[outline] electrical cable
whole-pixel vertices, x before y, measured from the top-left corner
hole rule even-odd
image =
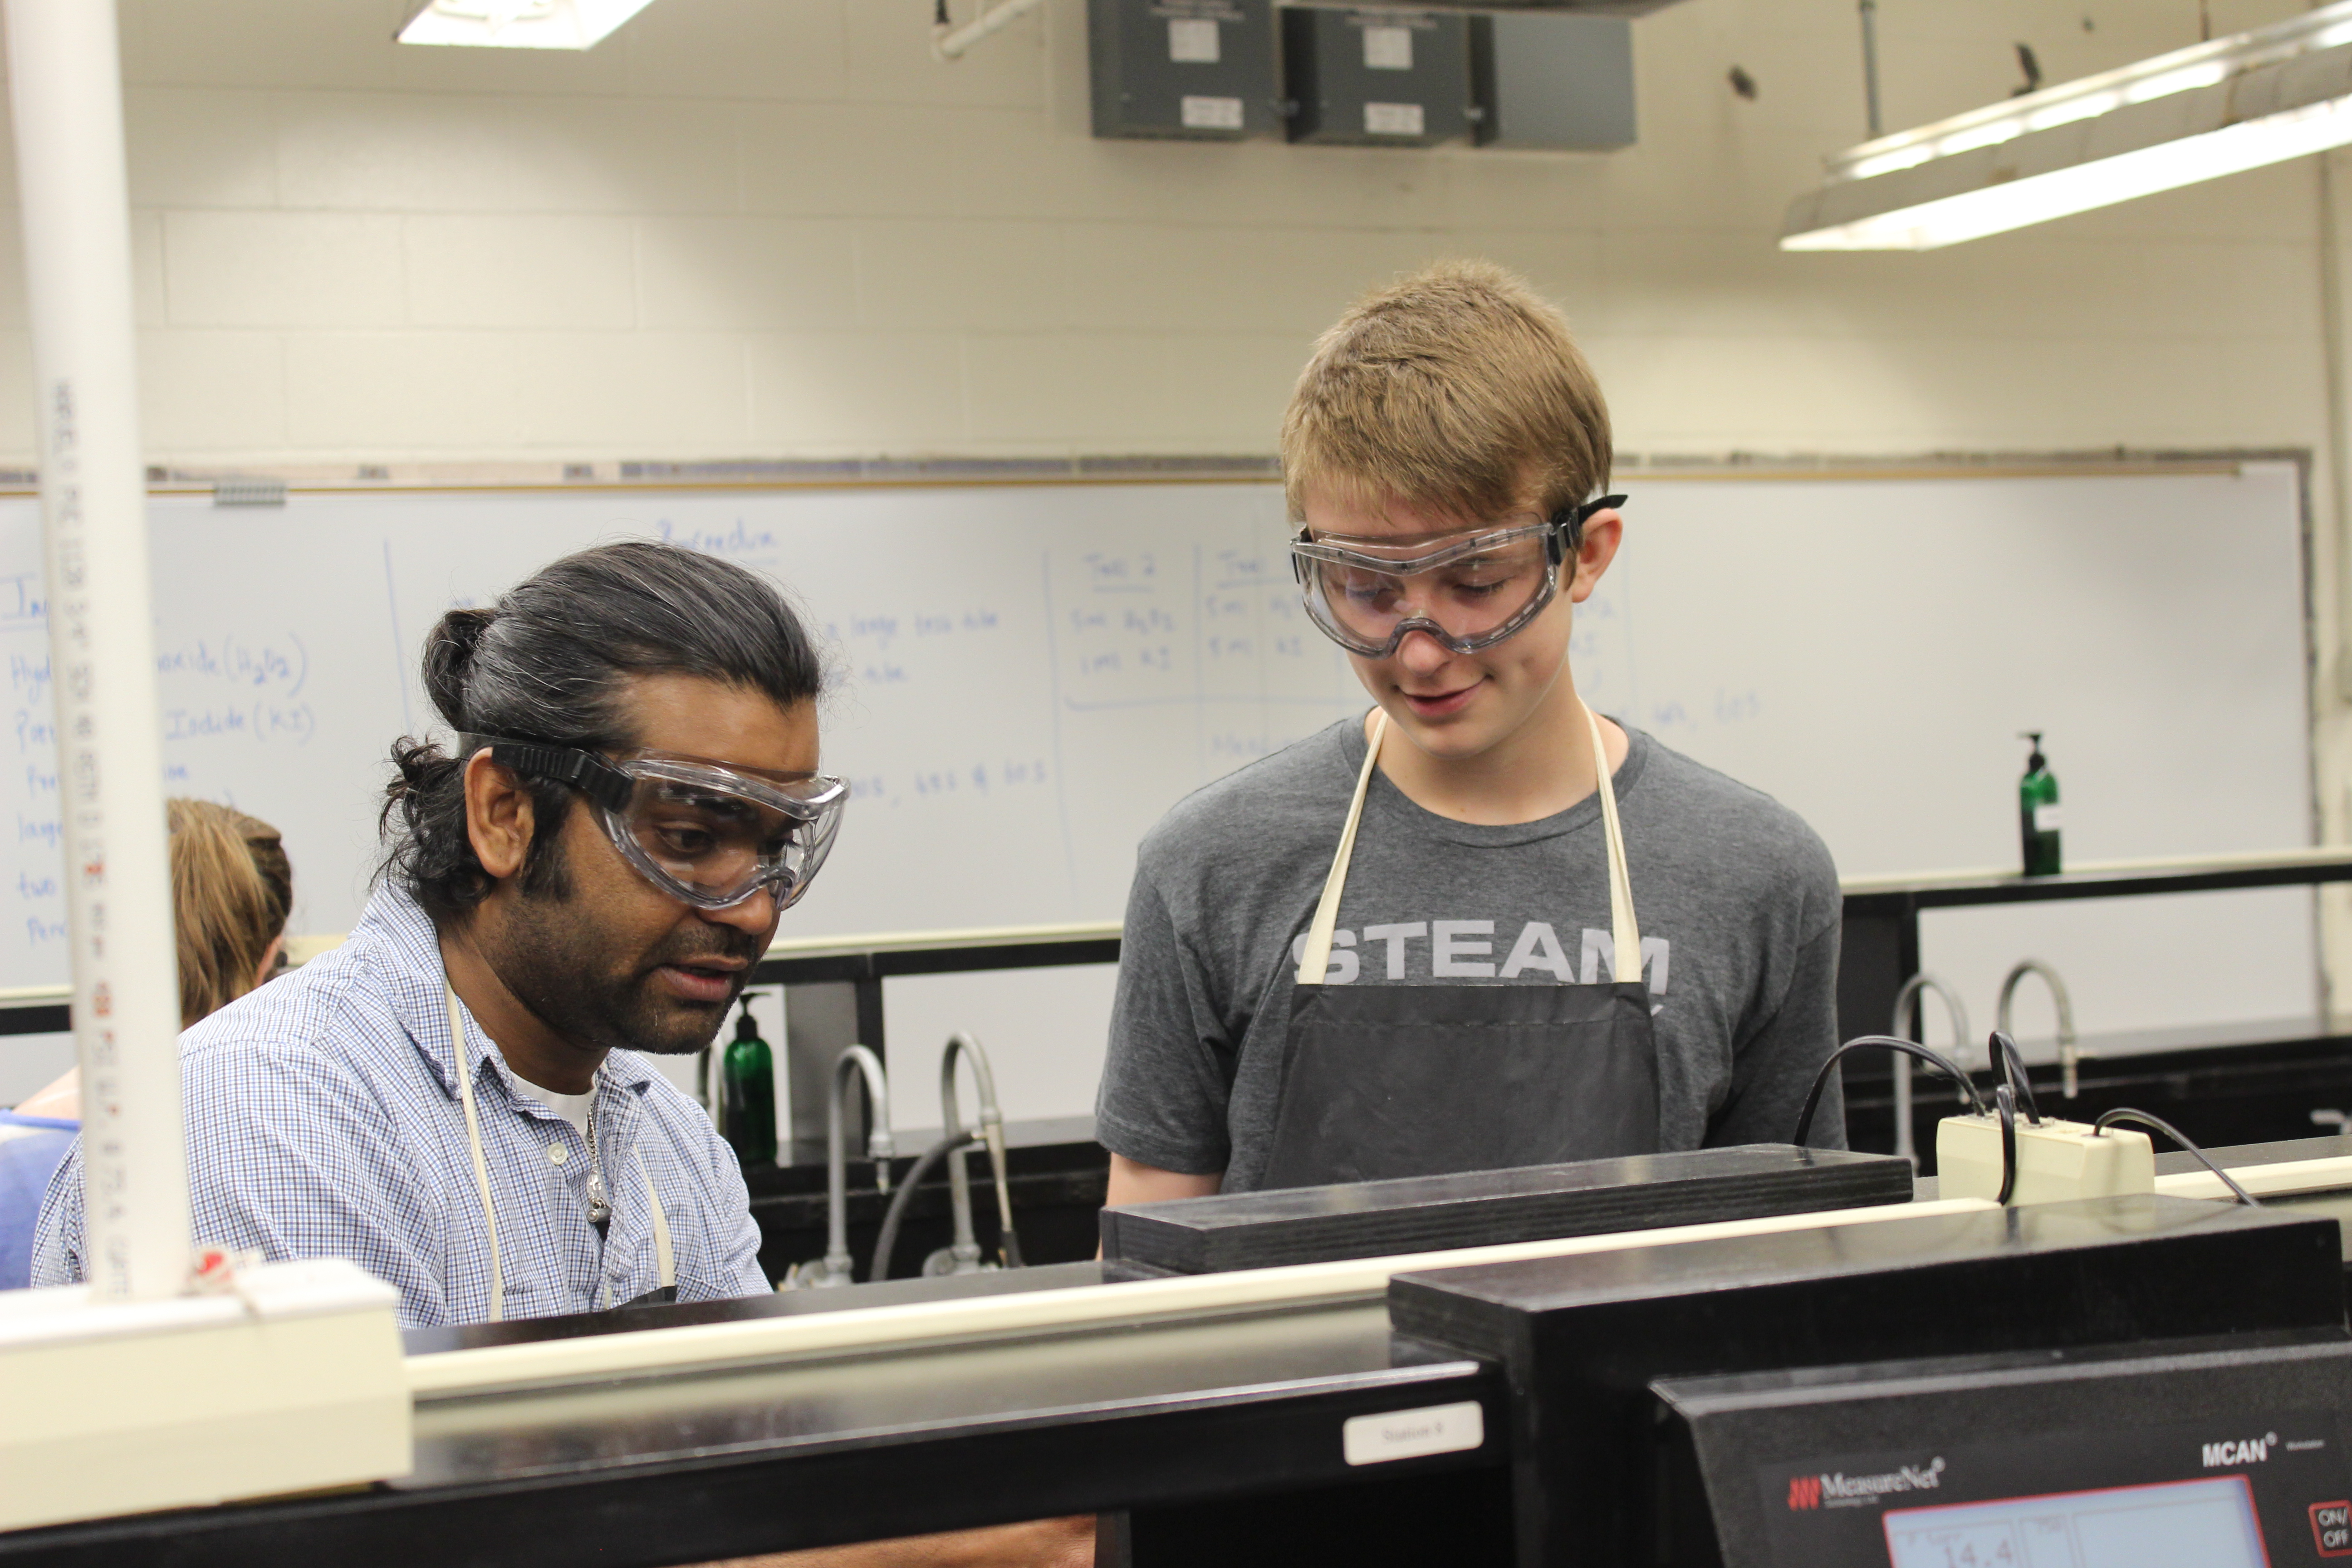
[[[2102,1133],[2111,1125],[2119,1121],[2133,1121],[2162,1133],[2204,1165],[2233,1194],[2239,1202],[2251,1206],[2263,1206],[2245,1188],[2196,1143],[2169,1123],[2149,1113],[2127,1107],[2118,1107],[2102,1113],[2095,1122],[2095,1130]]]
[[[1866,1035],[1849,1041],[1834,1049],[1822,1066],[1805,1101],[1792,1142],[1803,1147],[1822,1096],[1839,1061],[1847,1054],[1864,1047],[1885,1049],[1919,1059],[1960,1085],[1978,1115],[1990,1115],[1985,1101],[1970,1078],[1948,1057],[1921,1044],[1885,1035]]]
[[[1002,1266],[1009,1270],[1025,1267],[1017,1234],[1012,1226],[1001,1224],[999,1256]]]
[[[904,1215],[918,1184],[950,1154],[979,1141],[976,1134],[969,1130],[941,1140],[926,1150],[911,1167],[891,1200],[879,1230],[869,1272],[869,1282],[879,1282],[888,1278],[888,1268]]]
[[[1997,1030],[1990,1035],[1988,1044],[1989,1056],[2033,1124],[2038,1126],[2042,1121],[2020,1051],[2011,1037],[2004,1031]]]
[[[2017,1098],[2012,1086],[2005,1081],[1995,1088],[1995,1101],[2000,1124],[2002,1157],[2001,1184],[1995,1201],[1999,1205],[2007,1206],[2014,1191],[2018,1164],[2016,1132]]]

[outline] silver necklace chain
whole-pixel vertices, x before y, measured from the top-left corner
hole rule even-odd
[[[591,1168],[587,1184],[588,1216],[592,1224],[602,1225],[608,1221],[613,1212],[607,1194],[601,1161],[601,1152],[596,1133],[595,1085],[592,1078],[591,1100],[586,1117],[587,1141],[591,1154]]]

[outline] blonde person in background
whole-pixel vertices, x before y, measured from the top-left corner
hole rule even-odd
[[[166,802],[183,1029],[268,982],[281,968],[292,893],[291,869],[278,831],[268,824],[216,803],[176,798]],[[48,1179],[79,1131],[79,1068],[70,1070],[0,1117],[0,1289],[22,1288],[27,1283],[32,1227]]]

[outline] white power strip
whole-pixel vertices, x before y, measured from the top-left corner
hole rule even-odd
[[[2147,1135],[2124,1127],[2100,1131],[2089,1124],[2044,1118],[2037,1126],[2021,1116],[2016,1123],[2017,1173],[2010,1201],[2016,1205],[2155,1192],[2154,1151]],[[1939,1196],[1995,1198],[2000,1194],[2003,1173],[2002,1131],[1997,1117],[1969,1115],[1946,1118],[1938,1126],[1937,1150]]]
[[[124,1303],[94,1302],[82,1286],[0,1293],[0,1530],[390,1479],[413,1468],[411,1406],[393,1289],[343,1259],[261,1265],[237,1272],[233,1293]]]

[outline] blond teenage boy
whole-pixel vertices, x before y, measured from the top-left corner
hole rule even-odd
[[[1610,420],[1598,385],[1557,310],[1500,268],[1467,261],[1436,266],[1361,300],[1320,341],[1297,387],[1281,434],[1296,568],[1309,616],[1348,655],[1376,706],[1202,789],[1171,810],[1140,847],[1097,1124],[1113,1157],[1109,1203],[1790,1139],[1805,1093],[1832,1047],[1841,895],[1827,849],[1801,819],[1770,799],[1584,707],[1568,663],[1571,622],[1620,548],[1622,497],[1597,497],[1611,470]],[[1832,1085],[1811,1142],[1843,1144],[1843,1114]]]

